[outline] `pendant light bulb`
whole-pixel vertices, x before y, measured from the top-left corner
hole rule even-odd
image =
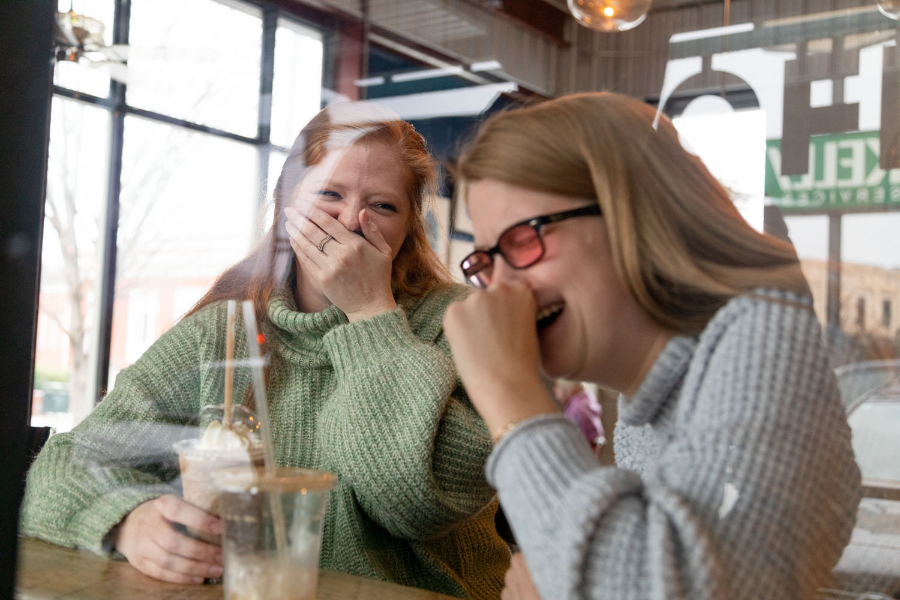
[[[894,20],[900,20],[900,0],[878,0],[877,6],[879,11],[885,16]]]
[[[652,0],[567,0],[568,7],[571,13],[581,25],[598,31],[609,32],[625,31],[634,28],[644,21],[651,7]],[[900,4],[900,0],[879,0],[883,2]]]

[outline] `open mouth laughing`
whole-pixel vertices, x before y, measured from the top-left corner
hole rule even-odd
[[[565,305],[562,301],[557,303],[551,304],[539,310],[536,316],[536,323],[538,330],[544,329],[556,321],[561,314],[565,306]]]

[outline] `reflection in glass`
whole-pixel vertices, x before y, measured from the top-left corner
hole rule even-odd
[[[72,56],[75,60],[57,60],[54,70],[54,84],[66,88],[100,97],[106,97],[109,92],[110,80],[109,71],[110,65],[106,57],[98,53],[91,53],[90,57],[86,56]],[[114,0],[81,0],[77,2],[70,0],[59,0],[57,8],[59,12],[72,12],[97,20],[103,27],[102,39],[107,46],[112,44],[114,16]]]
[[[93,365],[95,358],[95,308],[100,275],[100,259],[105,208],[108,157],[109,117],[105,110],[59,97],[53,98],[41,271],[41,281],[34,390],[31,425],[51,426],[60,431],[68,430],[82,420],[93,408]]]
[[[841,278],[842,324],[845,333],[852,337],[862,359],[887,359],[900,357],[900,326],[893,314],[893,308],[900,300],[900,238],[896,235],[900,228],[900,212],[867,214],[847,214],[842,217]]]
[[[645,20],[652,4],[652,0],[568,0],[568,6],[571,13],[580,24],[591,29],[606,32],[626,31],[638,26]]]
[[[250,137],[257,137],[262,27],[259,10],[246,4],[208,0],[136,0],[132,3],[131,14],[127,101],[133,106]]]
[[[900,483],[900,408],[900,378],[897,374],[900,369],[900,361],[878,361],[887,365],[883,370],[892,370],[893,376],[891,380],[869,392],[863,397],[863,401],[856,406],[849,415],[849,422],[853,431],[852,441],[855,455],[864,478],[891,481]]]
[[[798,254],[804,275],[807,279],[812,292],[815,311],[822,326],[826,326],[827,318],[826,310],[828,282],[827,272],[828,266],[828,231],[829,225],[827,216],[819,215],[815,216],[788,216],[784,219],[788,229],[788,235]]]
[[[715,177],[730,193],[738,209],[751,226],[762,231],[763,221],[763,204],[765,173],[765,112],[761,110],[749,110],[735,111],[727,101],[715,96],[702,96],[689,104],[681,116],[672,120],[679,132],[682,145],[700,158]],[[722,135],[723,130],[730,132],[727,137]]]
[[[134,117],[126,120],[119,230],[117,241],[117,266],[109,383],[111,388],[118,371],[133,362],[202,296],[219,273],[245,255],[254,237],[253,226],[259,205],[255,147]]]
[[[267,179],[265,185],[266,190],[264,206],[262,206],[258,216],[257,229],[258,239],[262,239],[265,233],[271,226],[274,216],[274,189],[285,161],[287,157],[286,153],[279,151],[270,151],[269,155]]]
[[[878,8],[881,13],[887,17],[896,20],[900,20],[900,1],[896,0],[878,0]]]

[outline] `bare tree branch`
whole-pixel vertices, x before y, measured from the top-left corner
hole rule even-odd
[[[64,326],[62,319],[53,311],[46,307],[45,305],[41,304],[39,307],[39,311],[55,322],[59,328],[67,337],[71,337],[71,331],[68,327]]]

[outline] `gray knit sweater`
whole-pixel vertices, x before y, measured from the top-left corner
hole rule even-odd
[[[632,398],[621,397],[615,440],[618,468],[600,466],[577,428],[559,414],[532,418],[513,430],[494,450],[487,464],[488,480],[495,486],[539,591],[545,600],[572,598],[806,599],[825,583],[849,539],[860,495],[860,476],[850,443],[850,432],[811,302],[786,292],[762,289],[729,302],[698,337],[673,337]]]

